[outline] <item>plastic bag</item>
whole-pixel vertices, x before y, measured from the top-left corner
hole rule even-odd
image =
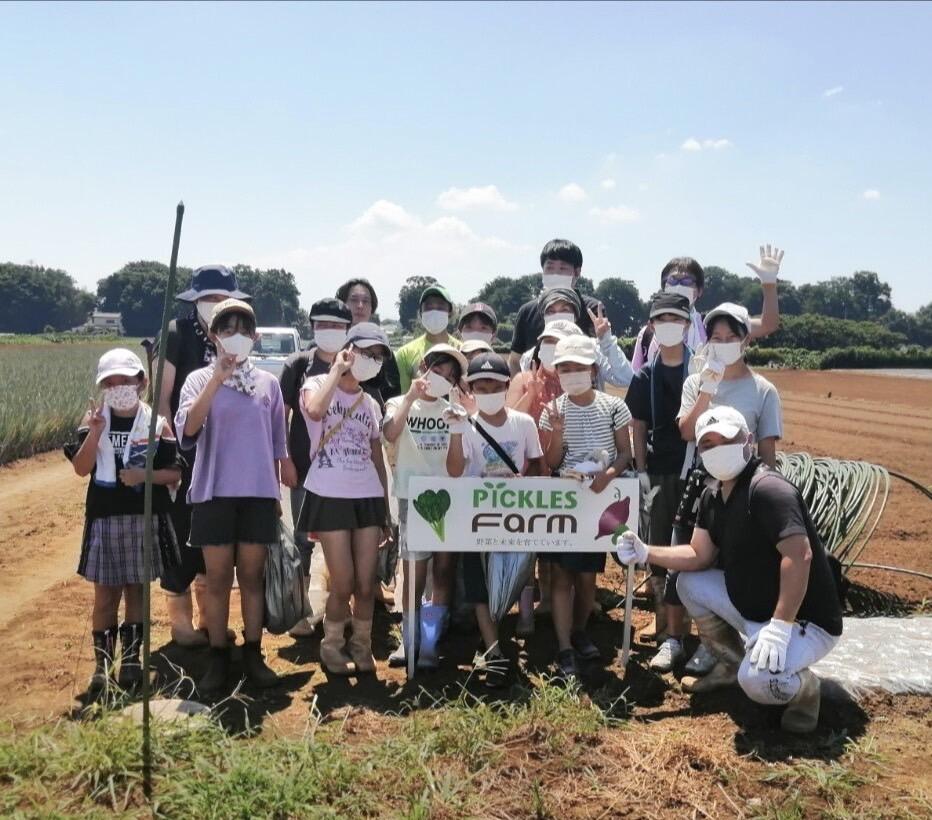
[[[535,553],[495,552],[481,555],[485,566],[487,587],[489,595],[489,607],[491,618],[497,622],[501,621],[518,599],[533,572],[536,557]]]
[[[274,634],[282,634],[289,630],[301,619],[310,615],[311,611],[299,550],[295,544],[291,531],[280,523],[279,528],[279,541],[268,545],[268,552],[265,570],[265,629]]]

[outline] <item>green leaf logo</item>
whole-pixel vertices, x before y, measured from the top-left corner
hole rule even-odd
[[[444,518],[451,505],[451,500],[448,491],[444,490],[435,491],[427,489],[414,499],[412,503],[415,510],[432,528],[441,542],[445,542]]]

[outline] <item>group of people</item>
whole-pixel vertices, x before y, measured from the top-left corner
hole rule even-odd
[[[666,673],[685,662],[684,689],[696,693],[737,684],[756,702],[785,705],[783,728],[810,732],[818,720],[819,684],[808,667],[831,649],[841,632],[841,606],[832,569],[799,492],[774,469],[783,416],[776,387],[744,362],[749,342],[778,328],[777,278],[783,253],[766,245],[752,267],[763,285],[763,311],[753,318],[742,305],[723,303],[701,317],[695,306],[704,286],[704,270],[692,257],[667,262],[630,361],[622,351],[601,303],[578,290],[583,254],[574,243],[556,238],[540,252],[543,291],[519,309],[507,358],[495,351],[498,318],[492,307],[476,301],[457,311],[447,288],[435,283],[419,294],[420,334],[396,350],[373,317],[379,301],[370,281],[352,278],[309,310],[314,343],[289,358],[278,381],[248,359],[257,338],[255,314],[231,271],[218,265],[199,268],[180,300],[191,303],[191,314],[172,323],[163,344],[166,362],[158,410],[152,521],[143,521],[141,485],[151,410],[141,399],[147,385],[146,368],[129,349],[111,350],[101,358],[96,379],[103,399],[92,404],[67,451],[78,475],[91,475],[79,573],[95,584],[93,687],[138,682],[141,585],[145,577],[162,578],[175,642],[209,648],[209,664],[197,687],[208,696],[230,685],[230,595],[235,573],[241,595],[244,673],[252,685],[271,686],[278,679],[262,658],[263,572],[268,545],[279,540],[281,484],[288,488],[297,544],[309,577],[313,550],[321,549],[329,579],[319,661],[332,676],[373,673],[372,630],[380,549],[396,540],[404,566],[403,589],[403,639],[388,661],[401,666],[413,656],[418,669],[436,669],[455,597],[472,607],[482,641],[474,662],[487,687],[505,686],[514,670],[492,614],[483,556],[473,553],[432,553],[408,539],[410,478],[573,476],[598,493],[619,475],[637,475],[650,511],[648,532],[625,532],[615,545],[620,563],[648,565],[655,610],[653,668]],[[607,553],[593,552],[542,553],[518,600],[517,636],[532,636],[535,614],[550,613],[557,641],[555,671],[570,680],[601,654],[586,630]],[[152,565],[143,567],[140,536],[146,525],[153,530]],[[700,648],[687,662],[684,649],[691,619],[699,630]],[[313,635],[311,623],[296,623],[293,636]],[[117,628],[120,597],[125,598],[125,623]]]

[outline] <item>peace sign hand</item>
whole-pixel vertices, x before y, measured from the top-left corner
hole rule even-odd
[[[90,397],[87,418],[87,422],[89,433],[99,436],[103,433],[106,423],[103,413],[103,401],[99,404],[92,398]]]
[[[337,353],[333,361],[333,366],[340,375],[342,375],[349,371],[355,359],[355,353],[348,348],[344,348]]]
[[[536,362],[532,362],[530,373],[530,378],[525,381],[525,390],[531,396],[532,400],[536,400],[543,392],[545,388],[545,380],[543,368]]]
[[[558,409],[556,399],[553,399],[547,406],[549,423],[553,432],[560,435],[564,432],[565,426],[565,417]]]
[[[756,265],[750,261],[745,264],[756,273],[762,284],[767,285],[772,284],[776,284],[781,263],[785,252],[776,247],[768,244],[760,246],[760,264]]]
[[[236,356],[219,351],[214,371],[214,378],[221,382],[225,381],[231,377],[236,367]]]
[[[592,322],[597,338],[602,339],[606,333],[611,333],[611,324],[604,314],[604,307],[600,302],[597,308],[597,313],[594,313],[591,308],[587,308],[588,314]]]

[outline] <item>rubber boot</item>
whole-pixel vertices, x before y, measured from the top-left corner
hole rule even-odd
[[[664,595],[666,580],[665,576],[655,576],[651,575],[648,579],[648,584],[651,590],[654,613],[654,623],[642,631],[641,638],[648,640],[653,640],[660,644],[664,642],[668,636],[667,629],[667,616],[666,605],[664,601]]]
[[[684,690],[691,693],[698,693],[711,691],[732,686],[737,682],[737,671],[744,657],[745,648],[738,633],[726,622],[714,613],[694,618],[702,638],[717,659],[716,664],[708,674],[702,677],[684,676],[681,680],[681,685]]]
[[[427,670],[436,669],[439,665],[437,646],[442,633],[444,620],[449,607],[437,605],[426,605],[421,607],[420,616],[420,632],[421,638],[420,649],[417,659],[417,668]]]
[[[181,593],[165,592],[166,604],[170,623],[171,639],[180,646],[188,648],[206,647],[210,643],[206,632],[193,627],[193,606],[191,589]]]
[[[95,669],[89,681],[88,691],[91,695],[96,695],[106,690],[112,683],[112,671],[117,631],[116,625],[104,630],[93,631],[92,635],[95,663]]]
[[[355,673],[355,665],[344,649],[346,643],[344,634],[346,621],[333,621],[325,617],[323,621],[324,636],[319,647],[320,660],[326,671],[332,675],[347,676]]]
[[[372,620],[363,620],[352,618],[352,633],[349,643],[349,649],[357,674],[371,673],[375,671],[376,666],[372,651],[371,640]]]
[[[535,627],[534,616],[534,586],[526,586],[521,593],[519,601],[519,616],[515,631],[517,636],[523,638],[527,638],[534,634]]]
[[[230,646],[216,647],[211,646],[210,651],[207,670],[197,685],[198,691],[205,696],[215,695],[221,692],[227,687],[229,680],[230,658]]]
[[[799,733],[810,733],[816,729],[818,722],[820,707],[820,679],[807,668],[798,673],[801,680],[800,689],[786,707],[781,718],[781,726],[784,731]]]
[[[261,688],[268,688],[276,685],[279,679],[275,672],[265,663],[261,649],[261,641],[246,641],[243,646],[242,653],[243,668],[247,681],[254,686]]]
[[[133,689],[141,684],[143,673],[140,656],[143,634],[143,623],[125,623],[119,628],[120,648],[118,667],[118,685],[125,690]]]

